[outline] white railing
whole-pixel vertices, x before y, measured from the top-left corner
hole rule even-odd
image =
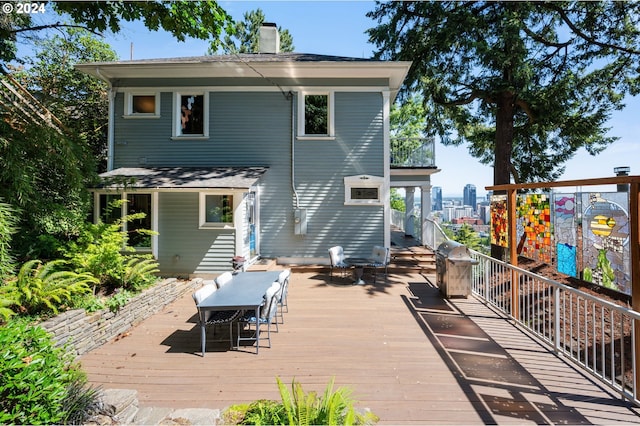
[[[399,229],[403,231],[404,231],[405,227],[405,212],[399,210],[391,209],[391,224],[395,226]]]
[[[392,137],[390,147],[390,166],[402,168],[407,167],[411,168],[416,167],[435,167],[435,140],[432,138],[412,138]]]
[[[442,242],[449,240],[449,239],[442,229],[437,223],[430,219],[424,219],[421,228],[421,241],[423,245],[435,251]]]
[[[592,295],[513,266],[471,250],[472,257],[479,262],[473,266],[472,283],[473,293],[514,320],[521,327],[585,370],[635,404],[640,406],[636,377],[638,363],[635,351],[636,336],[636,324],[640,324],[640,313],[596,297]]]

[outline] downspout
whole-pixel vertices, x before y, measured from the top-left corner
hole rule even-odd
[[[295,200],[295,208],[298,209],[299,207],[299,196],[297,192],[295,181],[295,117],[294,98],[293,94],[290,90],[288,93],[289,98],[291,101],[291,185]]]
[[[108,110],[108,141],[107,164],[107,171],[113,170],[114,164],[113,151],[114,153],[114,118],[115,110],[114,105],[116,93],[112,84],[110,80],[104,77],[100,72],[99,68],[97,66],[96,70],[96,74],[100,77],[99,78],[107,83],[109,87],[108,92],[109,103]]]

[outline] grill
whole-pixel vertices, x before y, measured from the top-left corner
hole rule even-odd
[[[448,240],[439,245],[436,252],[436,270],[437,284],[441,292],[448,298],[459,296],[466,297],[471,293],[471,279],[472,265],[479,263],[475,259],[471,258],[468,248],[462,244],[452,240]]]

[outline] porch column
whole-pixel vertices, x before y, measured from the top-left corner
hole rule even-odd
[[[405,214],[405,236],[413,237],[415,235],[414,228],[415,207],[414,206],[414,197],[415,187],[405,187],[405,205],[406,209]]]
[[[431,185],[425,185],[420,187],[421,191],[421,210],[420,225],[421,229],[425,229],[423,227],[425,220],[429,217],[432,208],[432,204]],[[421,232],[421,242],[423,245],[425,244],[424,239],[424,234],[425,233]]]

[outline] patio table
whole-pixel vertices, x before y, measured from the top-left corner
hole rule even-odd
[[[366,284],[362,278],[364,271],[364,267],[371,264],[371,260],[364,258],[351,257],[344,260],[347,264],[354,267],[355,279],[354,284],[361,285]]]
[[[260,314],[260,309],[264,302],[264,296],[267,290],[274,282],[278,280],[279,276],[282,271],[242,272],[235,274],[229,282],[199,303],[198,306],[201,312],[210,311],[218,311],[255,310],[255,315],[257,319]],[[204,358],[206,341],[206,326],[201,319],[201,335],[202,355]],[[256,344],[259,348],[259,332],[256,338]]]

